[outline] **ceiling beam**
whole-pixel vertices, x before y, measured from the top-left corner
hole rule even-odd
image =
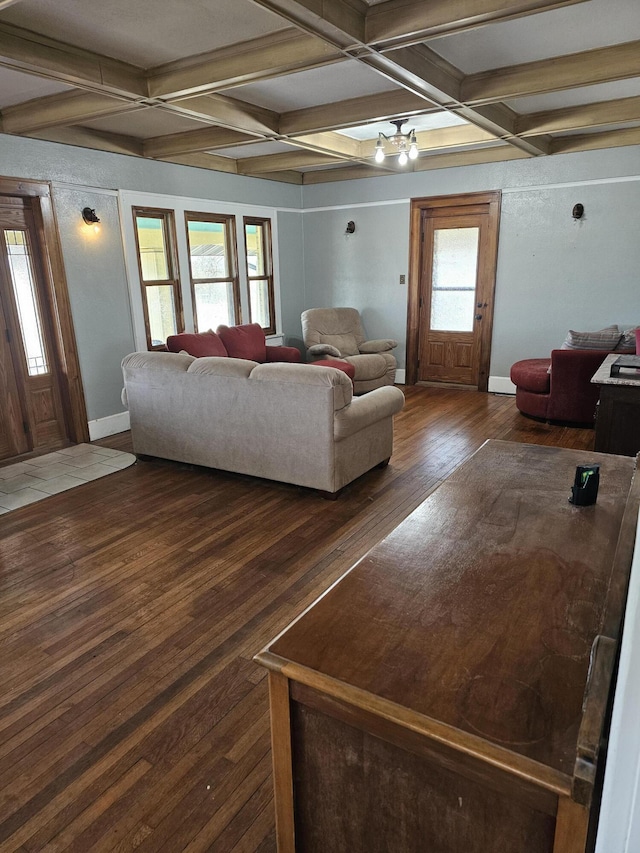
[[[526,153],[505,144],[497,147],[425,156],[413,162],[412,166],[403,168],[397,171],[404,172],[413,172],[480,164],[527,158]],[[313,184],[369,177],[384,176],[385,172],[378,171],[368,166],[355,166],[304,173],[303,184]],[[395,174],[399,173],[390,171],[385,174]]]
[[[227,147],[247,142],[254,142],[256,137],[223,128],[212,127],[155,137],[145,140],[143,148],[144,155],[156,159],[164,159],[170,156],[203,152],[213,149]]]
[[[571,5],[586,0],[433,0],[408,3],[404,0],[388,0],[370,7],[366,16],[365,41],[381,49],[421,42],[432,37],[461,32],[491,23],[495,23]]]
[[[292,151],[277,154],[245,158],[238,161],[238,171],[243,174],[259,174],[297,169],[307,166],[316,166],[336,162],[336,156],[305,150]]]
[[[273,135],[279,132],[280,115],[276,112],[258,107],[224,95],[214,94],[207,94],[169,102],[167,106],[180,114],[213,121],[216,125],[252,134],[262,134]]]
[[[602,83],[640,76],[640,40],[513,66],[494,69],[465,77],[461,87],[461,100],[471,104],[486,103]]]
[[[142,140],[125,135],[109,133],[93,129],[80,127],[54,127],[29,133],[28,137],[115,153],[141,157],[144,156]]]
[[[147,92],[146,81],[143,72],[134,66],[97,54],[92,53],[11,25],[0,23],[0,65],[13,69],[27,71],[52,79],[102,92],[146,97]]]
[[[423,98],[401,88],[392,91],[375,94],[288,112],[281,114],[279,125],[280,133],[290,135],[356,126],[367,122],[380,121],[401,115],[410,117],[413,113],[423,113],[430,107]]]
[[[150,95],[155,98],[173,98],[216,91],[238,85],[320,66],[343,59],[340,53],[319,39],[291,29],[287,29],[274,34],[231,46],[212,53],[205,58],[199,57],[198,61],[178,62],[156,67],[150,74],[148,81]]]
[[[191,154],[174,155],[166,157],[160,157],[156,159],[166,162],[223,172],[237,174],[237,165],[235,159],[206,153],[196,152]]]
[[[17,4],[15,3],[20,2],[20,0],[0,0],[0,11],[1,11],[11,6]]]
[[[516,124],[516,132],[524,136],[542,134],[565,132],[572,130],[586,129],[613,124],[635,121],[640,121],[640,96],[626,98],[603,102],[599,102],[560,109],[539,112],[519,117]]]
[[[135,101],[125,99],[93,92],[84,92],[72,91],[32,100],[2,110],[2,120],[4,131],[8,133],[21,134],[44,128],[77,124],[89,120],[138,108]]]
[[[551,154],[572,153],[576,152],[640,144],[640,127],[612,130],[589,134],[585,134],[554,138],[552,142]]]

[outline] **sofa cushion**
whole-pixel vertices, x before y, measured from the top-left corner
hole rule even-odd
[[[543,394],[548,394],[550,390],[550,360],[548,359],[527,359],[519,361],[512,365],[510,373],[511,381],[519,388],[532,393]]]
[[[267,360],[265,335],[261,326],[256,323],[229,327],[224,325],[218,326],[217,331],[230,357],[251,360],[262,364]]]
[[[167,337],[167,347],[170,352],[177,353],[184,351],[195,357],[203,357],[210,356],[227,357],[228,355],[226,348],[219,336],[211,330],[203,333],[183,333]]]
[[[620,342],[622,335],[616,324],[594,332],[578,332],[571,329],[560,349],[585,349],[600,350],[608,352],[613,351]]]

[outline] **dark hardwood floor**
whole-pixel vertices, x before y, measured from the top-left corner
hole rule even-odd
[[[407,406],[396,419],[395,451],[388,468],[367,473],[332,502],[297,487],[158,460],[146,462],[0,517],[0,851],[51,851],[207,851],[275,851],[266,673],[251,658],[414,508],[487,438],[592,450],[594,431],[540,424],[518,414],[513,398],[448,389],[407,387]],[[128,432],[98,443],[130,451]]]

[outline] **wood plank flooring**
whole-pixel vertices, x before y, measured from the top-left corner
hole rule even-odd
[[[592,450],[594,431],[541,424],[520,416],[512,398],[448,389],[407,387],[407,406],[396,419],[395,451],[389,467],[366,474],[332,503],[297,487],[157,460],[146,462],[0,517],[0,852],[72,851],[270,853],[275,851],[266,674],[251,658],[361,556],[401,521],[459,464],[489,438]],[[128,432],[98,443],[130,451]]]

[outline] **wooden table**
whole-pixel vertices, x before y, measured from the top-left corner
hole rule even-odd
[[[631,458],[492,441],[482,447],[401,524],[255,659],[269,669],[278,848],[281,853],[552,853],[582,853],[588,846],[601,740],[632,553],[640,487]],[[601,464],[600,492],[595,506],[579,508],[567,503],[577,463]]]
[[[595,449],[600,452],[634,456],[640,451],[640,381],[621,375],[610,377],[611,365],[618,356],[613,354],[606,357],[601,366],[592,378],[591,382],[600,385],[600,398],[596,423]]]

